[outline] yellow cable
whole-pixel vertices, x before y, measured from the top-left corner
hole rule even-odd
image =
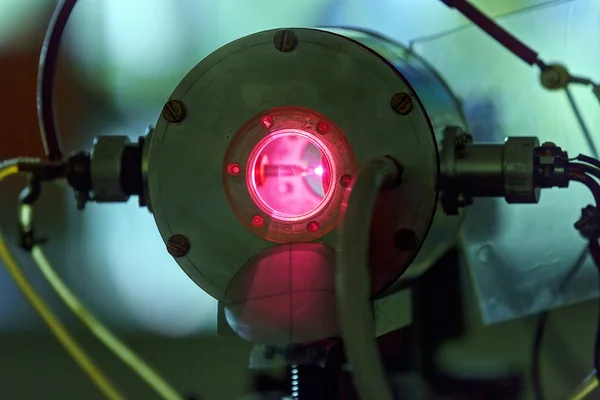
[[[582,400],[586,398],[598,385],[598,381],[595,372],[591,374],[579,385],[574,394],[569,397],[569,400]]]
[[[125,363],[130,367],[160,395],[165,400],[181,400],[182,396],[175,390],[158,374],[129,348],[123,343],[109,330],[90,313],[74,294],[59,277],[46,257],[42,249],[38,246],[34,246],[32,250],[32,256],[42,273],[56,292],[76,316],[91,330],[94,335]],[[23,215],[27,213],[19,213]]]
[[[14,165],[6,166],[2,166],[4,165],[0,164],[0,182],[2,181],[9,176],[18,174],[19,171],[18,166]]]
[[[53,313],[28,280],[17,262],[11,254],[6,244],[3,236],[0,231],[0,259],[4,262],[5,266],[19,288],[32,306],[48,326],[52,332],[77,363],[83,369],[108,400],[124,400],[125,398],[114,386],[83,350],[62,324]],[[11,175],[16,175],[19,171],[17,166],[7,166],[0,169],[0,181]]]

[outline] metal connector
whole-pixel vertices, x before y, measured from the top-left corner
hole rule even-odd
[[[137,143],[131,143],[127,136],[104,136],[95,138],[91,152],[79,152],[72,154],[67,163],[67,181],[74,190],[77,201],[78,209],[83,209],[86,203],[91,200],[97,202],[126,202],[133,195],[139,195],[140,206],[146,206],[143,173],[144,158],[143,154],[146,140],[145,136],[139,137]]]
[[[504,144],[472,144],[471,136],[457,127],[447,127],[444,132],[443,148],[441,154],[441,181],[442,202],[445,212],[450,215],[456,215],[459,208],[471,205],[474,197],[504,197],[508,203],[537,203],[539,199],[539,187],[535,183],[534,151],[539,145],[538,139],[534,137],[509,137]]]
[[[540,147],[536,147],[534,151],[535,179],[535,186],[542,188],[549,188],[556,187],[563,188],[568,187],[569,183],[568,168],[569,161],[568,154],[555,144],[551,142],[546,142]]]

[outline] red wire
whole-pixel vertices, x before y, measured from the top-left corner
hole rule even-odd
[[[454,8],[507,49],[525,62],[530,65],[537,65],[541,68],[545,68],[545,64],[538,58],[538,53],[533,50],[526,45],[496,23],[468,1],[464,0],[440,0],[450,8]]]

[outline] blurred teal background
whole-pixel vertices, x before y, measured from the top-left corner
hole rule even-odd
[[[261,30],[286,26],[357,26],[376,31],[407,44],[415,40],[415,48],[443,72],[462,98],[482,96],[482,92],[500,99],[501,110],[515,109],[501,121],[510,135],[517,130],[562,142],[574,152],[586,145],[578,132],[548,132],[555,124],[549,116],[564,108],[564,101],[537,88],[535,72],[513,58],[472,27],[453,32],[468,25],[464,19],[437,0],[126,0],[79,0],[66,33],[57,80],[57,110],[66,151],[90,147],[94,136],[109,134],[141,135],[148,124],[153,124],[166,98],[185,73],[210,52],[234,39]],[[126,204],[91,205],[79,213],[69,191],[53,185],[46,189],[38,207],[38,231],[49,238],[48,255],[67,282],[85,303],[182,391],[201,394],[203,399],[232,400],[244,391],[249,345],[234,337],[216,338],[216,302],[192,283],[166,252],[151,215],[133,200]],[[63,399],[100,399],[94,388],[53,339],[2,268],[0,282],[0,398],[19,399]],[[35,114],[35,87],[37,60],[43,35],[55,2],[48,0],[0,0],[0,116],[2,135],[0,158],[42,154]],[[578,68],[576,72],[599,78],[600,8],[597,1],[473,0],[489,15],[498,16],[550,2],[553,7],[532,9],[511,20],[516,32],[548,57]],[[591,368],[596,303],[582,303],[553,312],[549,323],[543,370],[549,400],[563,398]],[[449,362],[461,362],[469,357],[504,360],[522,368],[528,366],[534,321],[530,317],[485,328],[470,276],[465,270],[471,334],[447,350]],[[65,310],[35,270],[27,255],[17,251],[31,278],[54,307],[70,323],[100,363],[133,399],[152,399],[153,394],[90,337]],[[15,239],[16,197],[24,182],[14,179],[0,189],[0,225],[11,239]],[[591,126],[600,133],[600,112],[586,92],[576,93]],[[547,228],[542,227],[530,235],[544,237]],[[551,194],[548,204],[566,201]],[[577,15],[587,15],[585,31]],[[577,130],[571,114],[563,118]],[[575,216],[584,203],[571,205]],[[421,40],[445,32],[441,38]],[[570,218],[562,230],[570,230]],[[549,217],[540,211],[540,221]],[[577,235],[569,231],[569,241]],[[575,243],[573,253],[581,250]]]

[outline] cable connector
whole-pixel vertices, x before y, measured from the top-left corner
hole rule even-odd
[[[132,144],[127,136],[100,136],[95,139],[93,147],[89,152],[83,151],[75,153],[68,158],[67,181],[74,190],[78,209],[82,210],[87,202],[91,200],[97,202],[126,202],[133,195],[138,195],[140,199],[140,206],[146,206],[147,202],[144,187],[144,152],[146,137],[139,137],[137,143]]]
[[[581,217],[573,226],[581,233],[584,238],[591,240],[598,240],[600,237],[600,211],[595,207],[591,205],[586,206],[588,207],[582,209],[582,213]]]
[[[568,153],[562,150],[562,148],[551,142],[544,142],[542,146],[534,148],[534,164],[535,168],[534,183],[538,188],[549,188],[556,187],[563,188],[568,187],[569,183],[568,167],[569,161]]]
[[[535,185],[534,178],[535,173],[534,156],[534,150],[539,147],[539,140],[534,137],[508,137],[504,144],[472,143],[472,138],[459,127],[449,126],[444,129],[440,159],[440,188],[442,205],[447,215],[457,215],[460,208],[473,204],[473,198],[484,197],[504,197],[507,203],[530,204],[538,202],[540,193],[539,187]]]

